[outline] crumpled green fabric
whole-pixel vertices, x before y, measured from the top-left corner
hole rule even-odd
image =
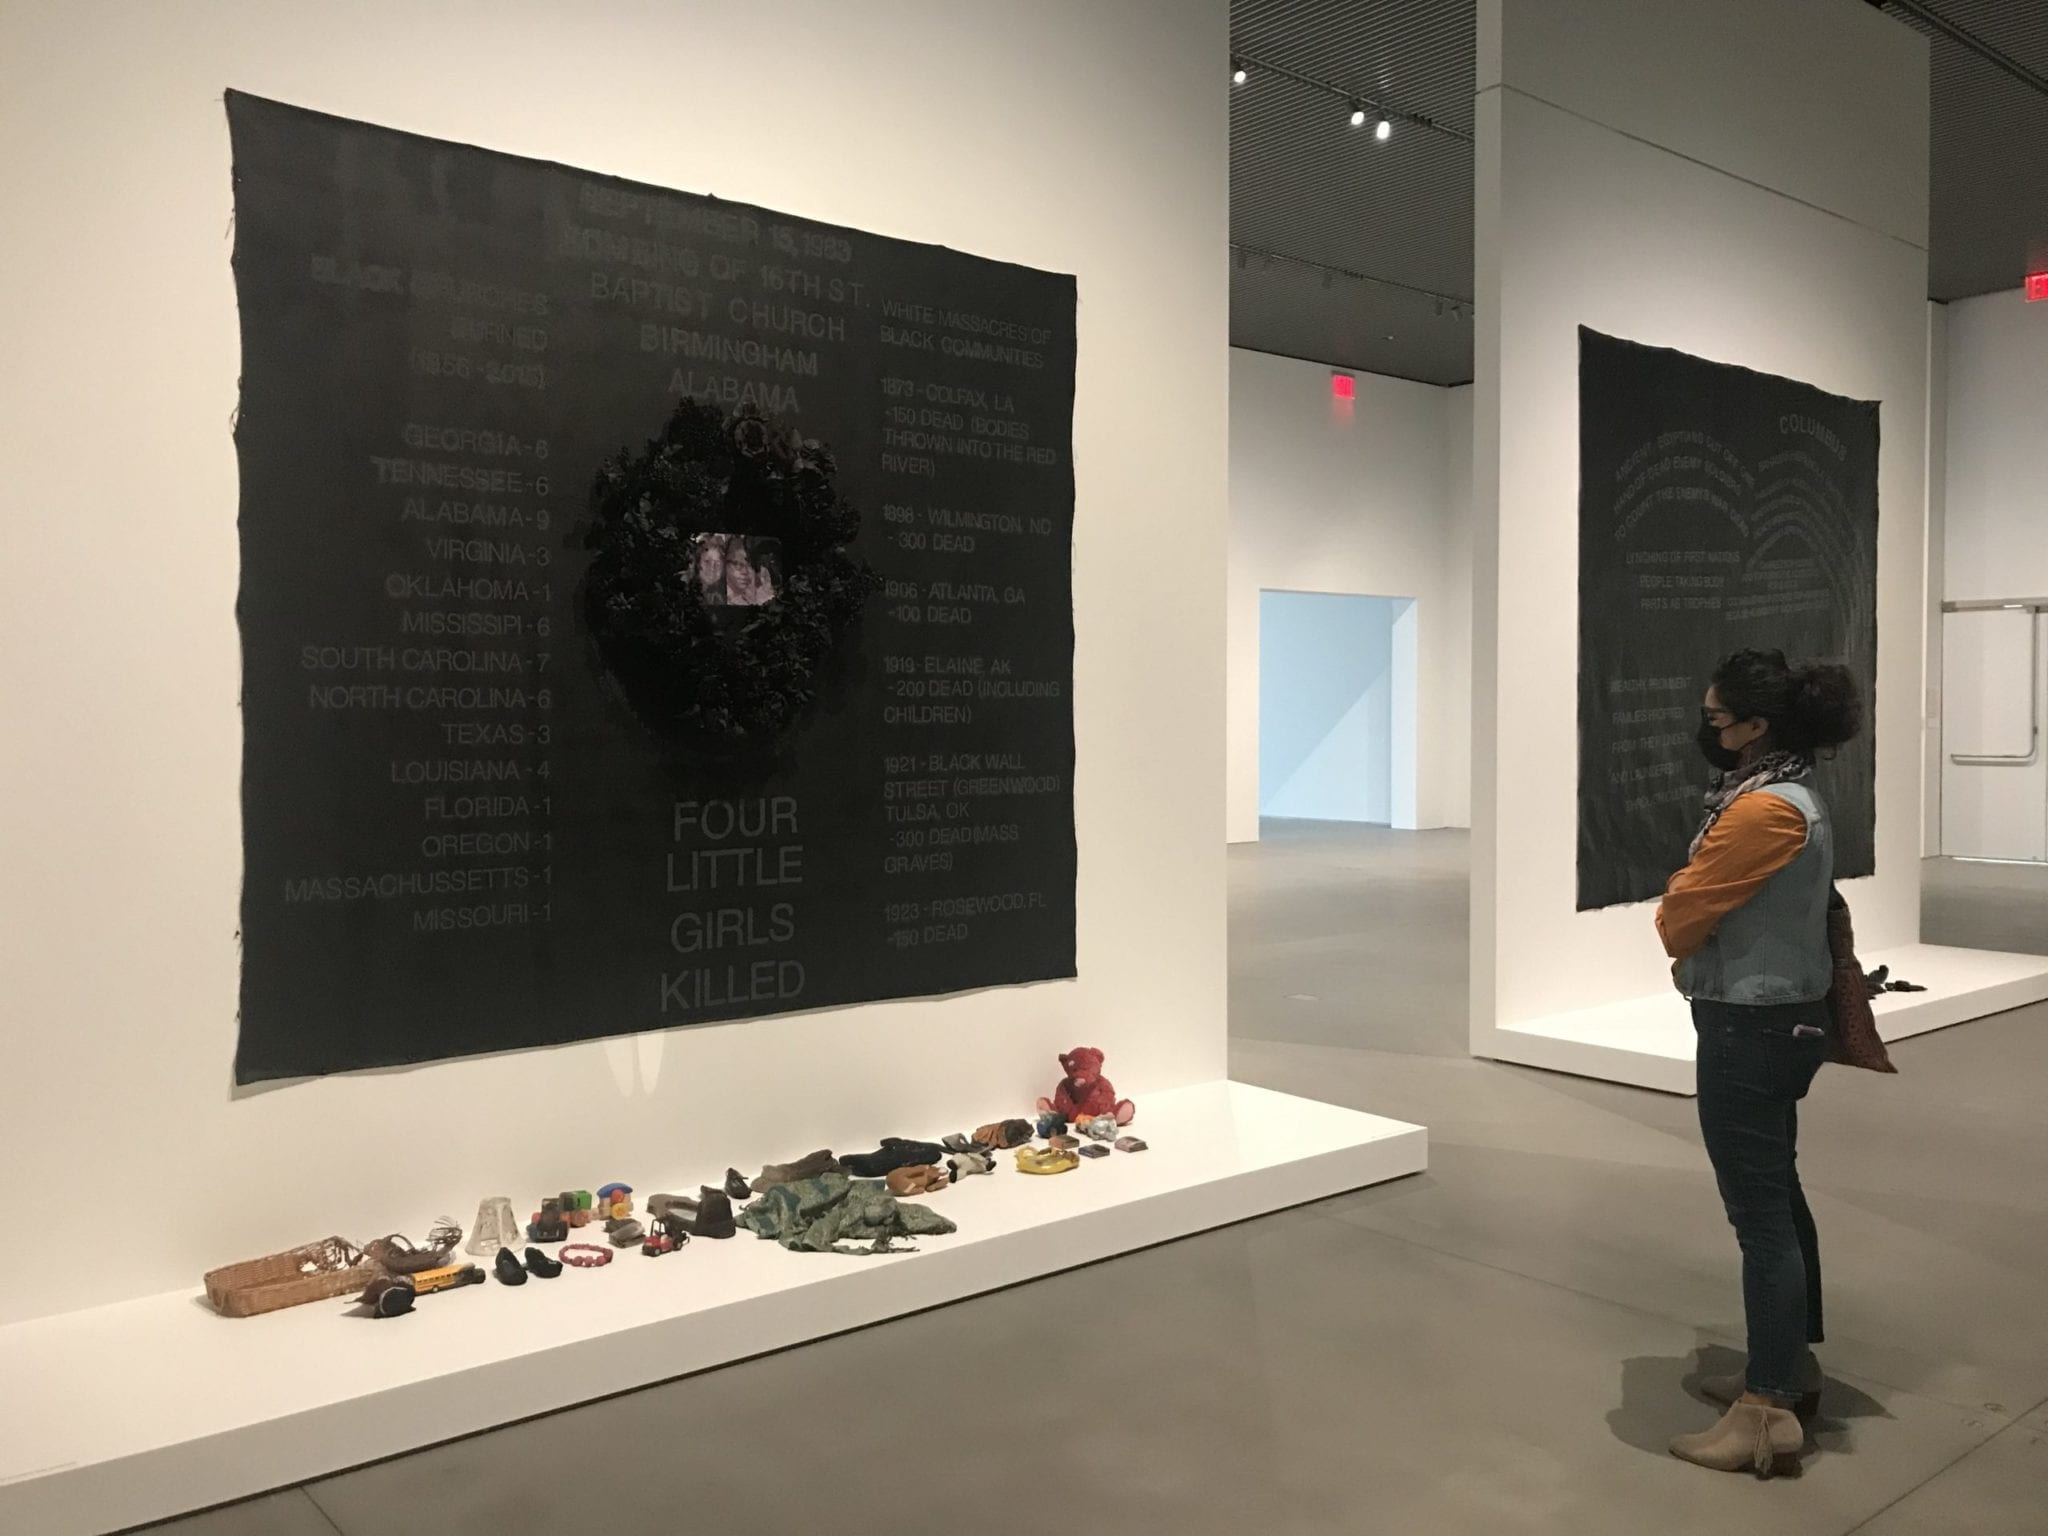
[[[740,1225],[795,1252],[830,1252],[860,1256],[893,1252],[896,1238],[949,1234],[957,1231],[956,1223],[925,1206],[899,1201],[879,1180],[855,1180],[842,1173],[831,1173],[774,1187],[746,1207],[737,1219]]]

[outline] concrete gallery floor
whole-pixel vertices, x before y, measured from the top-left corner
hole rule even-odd
[[[901,1536],[1048,1525],[1138,1536],[1389,1531],[1425,1536],[1666,1536],[1738,1530],[1749,1536],[2041,1536],[2048,1517],[2048,1011],[2039,1007],[1900,1043],[1896,1079],[1828,1069],[1803,1112],[1803,1167],[1826,1250],[1832,1379],[1803,1478],[1766,1484],[1686,1467],[1665,1454],[1665,1439],[1715,1417],[1689,1390],[1696,1371],[1731,1368],[1741,1349],[1736,1249],[1718,1206],[1688,1099],[1469,1060],[1462,1051],[1466,844],[1462,836],[1274,823],[1264,844],[1232,849],[1232,1062],[1238,1078],[1429,1125],[1431,1172],[781,1354],[485,1434],[166,1526],[184,1536],[487,1536],[582,1529]],[[2048,870],[1931,865],[1928,941],[2048,951]]]

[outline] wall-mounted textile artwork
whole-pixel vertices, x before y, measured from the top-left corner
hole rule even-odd
[[[316,1074],[1074,975],[1072,439],[1076,296],[1074,279],[230,94],[242,358],[239,419],[245,881],[238,1081]]]
[[[1879,405],[1829,394],[1804,384],[1580,329],[1580,592],[1578,908],[1585,910],[1656,898],[1685,858],[1711,774],[1694,743],[1706,681],[1718,660],[1737,649],[1758,648],[1847,663],[1869,697],[1875,679]],[[1821,766],[1819,782],[1834,819],[1838,878],[1874,872],[1875,711],[1860,738]]]

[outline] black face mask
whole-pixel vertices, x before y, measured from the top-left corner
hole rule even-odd
[[[1695,740],[1701,753],[1712,767],[1724,774],[1739,766],[1742,752],[1726,748],[1720,741],[1721,729],[1713,725],[1703,710]]]

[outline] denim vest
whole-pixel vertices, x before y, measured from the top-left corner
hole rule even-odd
[[[1827,996],[1833,973],[1826,918],[1834,865],[1831,825],[1821,797],[1806,783],[1780,783],[1750,792],[1777,796],[1800,811],[1808,824],[1807,844],[1791,864],[1778,872],[1743,905],[1726,915],[1701,950],[1681,963],[1678,978],[1681,992],[1694,999],[1748,1006],[1766,1006],[1817,1001]]]

